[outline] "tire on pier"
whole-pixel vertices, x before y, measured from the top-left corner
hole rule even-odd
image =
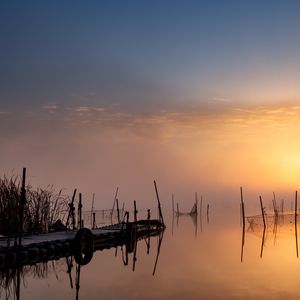
[[[74,257],[76,262],[80,265],[84,265],[88,264],[91,260],[93,256],[94,248],[94,238],[92,233],[91,230],[90,230],[86,228],[82,228],[77,232],[74,239],[75,249]]]

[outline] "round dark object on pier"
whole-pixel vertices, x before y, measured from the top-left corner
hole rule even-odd
[[[47,258],[47,248],[41,248],[43,247],[39,248],[39,259],[43,260]]]
[[[4,267],[5,263],[5,255],[6,254],[2,253],[0,255],[0,268]]]
[[[49,244],[47,248],[47,255],[49,259],[53,258],[55,255],[55,246],[53,244]]]
[[[7,266],[11,266],[16,265],[17,261],[17,256],[16,252],[10,252],[6,253],[6,259],[5,257],[6,263]]]
[[[28,252],[27,250],[23,250],[19,252],[18,255],[18,263],[21,264],[25,264],[28,260]]]
[[[29,248],[27,249],[28,255],[28,260],[30,263],[34,263],[38,260],[39,250],[37,247],[31,247],[33,248]]]
[[[81,228],[76,234],[74,239],[75,251],[74,257],[76,262],[81,265],[85,265],[89,263],[91,260],[93,256],[94,248],[94,238],[92,233],[90,229],[85,228]]]

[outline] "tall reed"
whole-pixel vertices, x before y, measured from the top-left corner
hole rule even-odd
[[[40,188],[34,189],[31,185],[26,185],[26,201],[24,209],[24,220],[23,227],[24,233],[42,233],[50,231],[51,225],[59,219],[63,220],[67,211],[69,198],[67,195],[63,194],[62,190],[56,192],[53,186],[49,186],[44,189]],[[18,234],[19,229],[19,221],[20,199],[21,185],[19,177],[15,176],[9,178],[5,176],[0,179],[0,234],[5,236]]]

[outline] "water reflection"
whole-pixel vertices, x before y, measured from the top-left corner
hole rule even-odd
[[[80,295],[81,279],[82,275],[81,270],[85,265],[83,266],[78,262],[74,256],[67,256],[67,257],[56,260],[35,264],[37,265],[26,265],[13,268],[1,269],[0,272],[0,299],[15,299],[19,300],[22,299],[22,290],[29,288],[26,283],[30,278],[37,279],[47,280],[47,278],[54,275],[54,276],[58,282],[60,280],[58,274],[63,273],[67,274],[69,285],[73,291],[75,283],[75,296],[73,299],[80,300]],[[132,261],[132,270],[134,273],[138,259],[138,253],[137,249],[139,244],[146,243],[147,247],[146,252],[148,256],[150,253],[151,243],[156,251],[154,257],[152,275],[154,276],[157,269],[162,242],[164,234],[164,229],[156,234],[151,233],[146,237],[141,238],[137,236],[135,239],[126,243],[115,247],[115,257],[120,257],[123,266],[127,267],[130,263],[128,262]],[[87,264],[93,264],[93,260],[92,260]],[[118,251],[119,248],[122,251]]]
[[[195,193],[195,202],[190,211],[188,212],[183,212],[179,210],[179,205],[177,201],[176,210],[175,212],[174,205],[174,197],[172,194],[172,237],[174,234],[174,225],[176,221],[176,223],[177,228],[179,225],[179,221],[181,217],[189,217],[191,220],[194,226],[194,233],[195,237],[197,237],[198,231],[198,218],[199,216],[200,228],[201,233],[203,230],[203,222],[202,213],[203,199],[201,195],[200,206],[199,210],[198,208],[198,200],[197,193]],[[207,204],[206,209],[206,221],[208,225],[210,220],[209,217],[209,211],[210,207],[208,202]]]
[[[248,226],[246,231],[245,229],[246,225],[242,227],[241,252],[241,262],[243,261],[244,255],[245,238],[246,234],[250,234],[260,238],[261,239],[260,250],[260,258],[262,258],[267,242],[270,242],[270,239],[273,239],[273,246],[275,246],[278,238],[279,232],[281,238],[290,238],[291,232],[294,232],[295,245],[296,251],[296,257],[299,258],[298,239],[297,220],[298,214],[296,205],[295,212],[279,212],[275,214],[265,214],[265,221],[263,215],[259,215],[247,217]]]

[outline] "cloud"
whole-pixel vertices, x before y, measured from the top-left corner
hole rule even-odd
[[[50,113],[53,113],[57,111],[58,107],[59,106],[55,103],[49,103],[47,104],[42,106],[43,109]]]
[[[0,111],[0,115],[6,115],[10,113],[6,111]]]
[[[105,110],[105,108],[98,106],[100,107],[84,106],[76,106],[78,107],[74,107],[70,109],[71,111],[80,113],[93,112],[104,112]]]
[[[211,101],[219,102],[228,103],[232,102],[232,100],[228,98],[222,97],[215,97],[211,99],[213,100]]]

